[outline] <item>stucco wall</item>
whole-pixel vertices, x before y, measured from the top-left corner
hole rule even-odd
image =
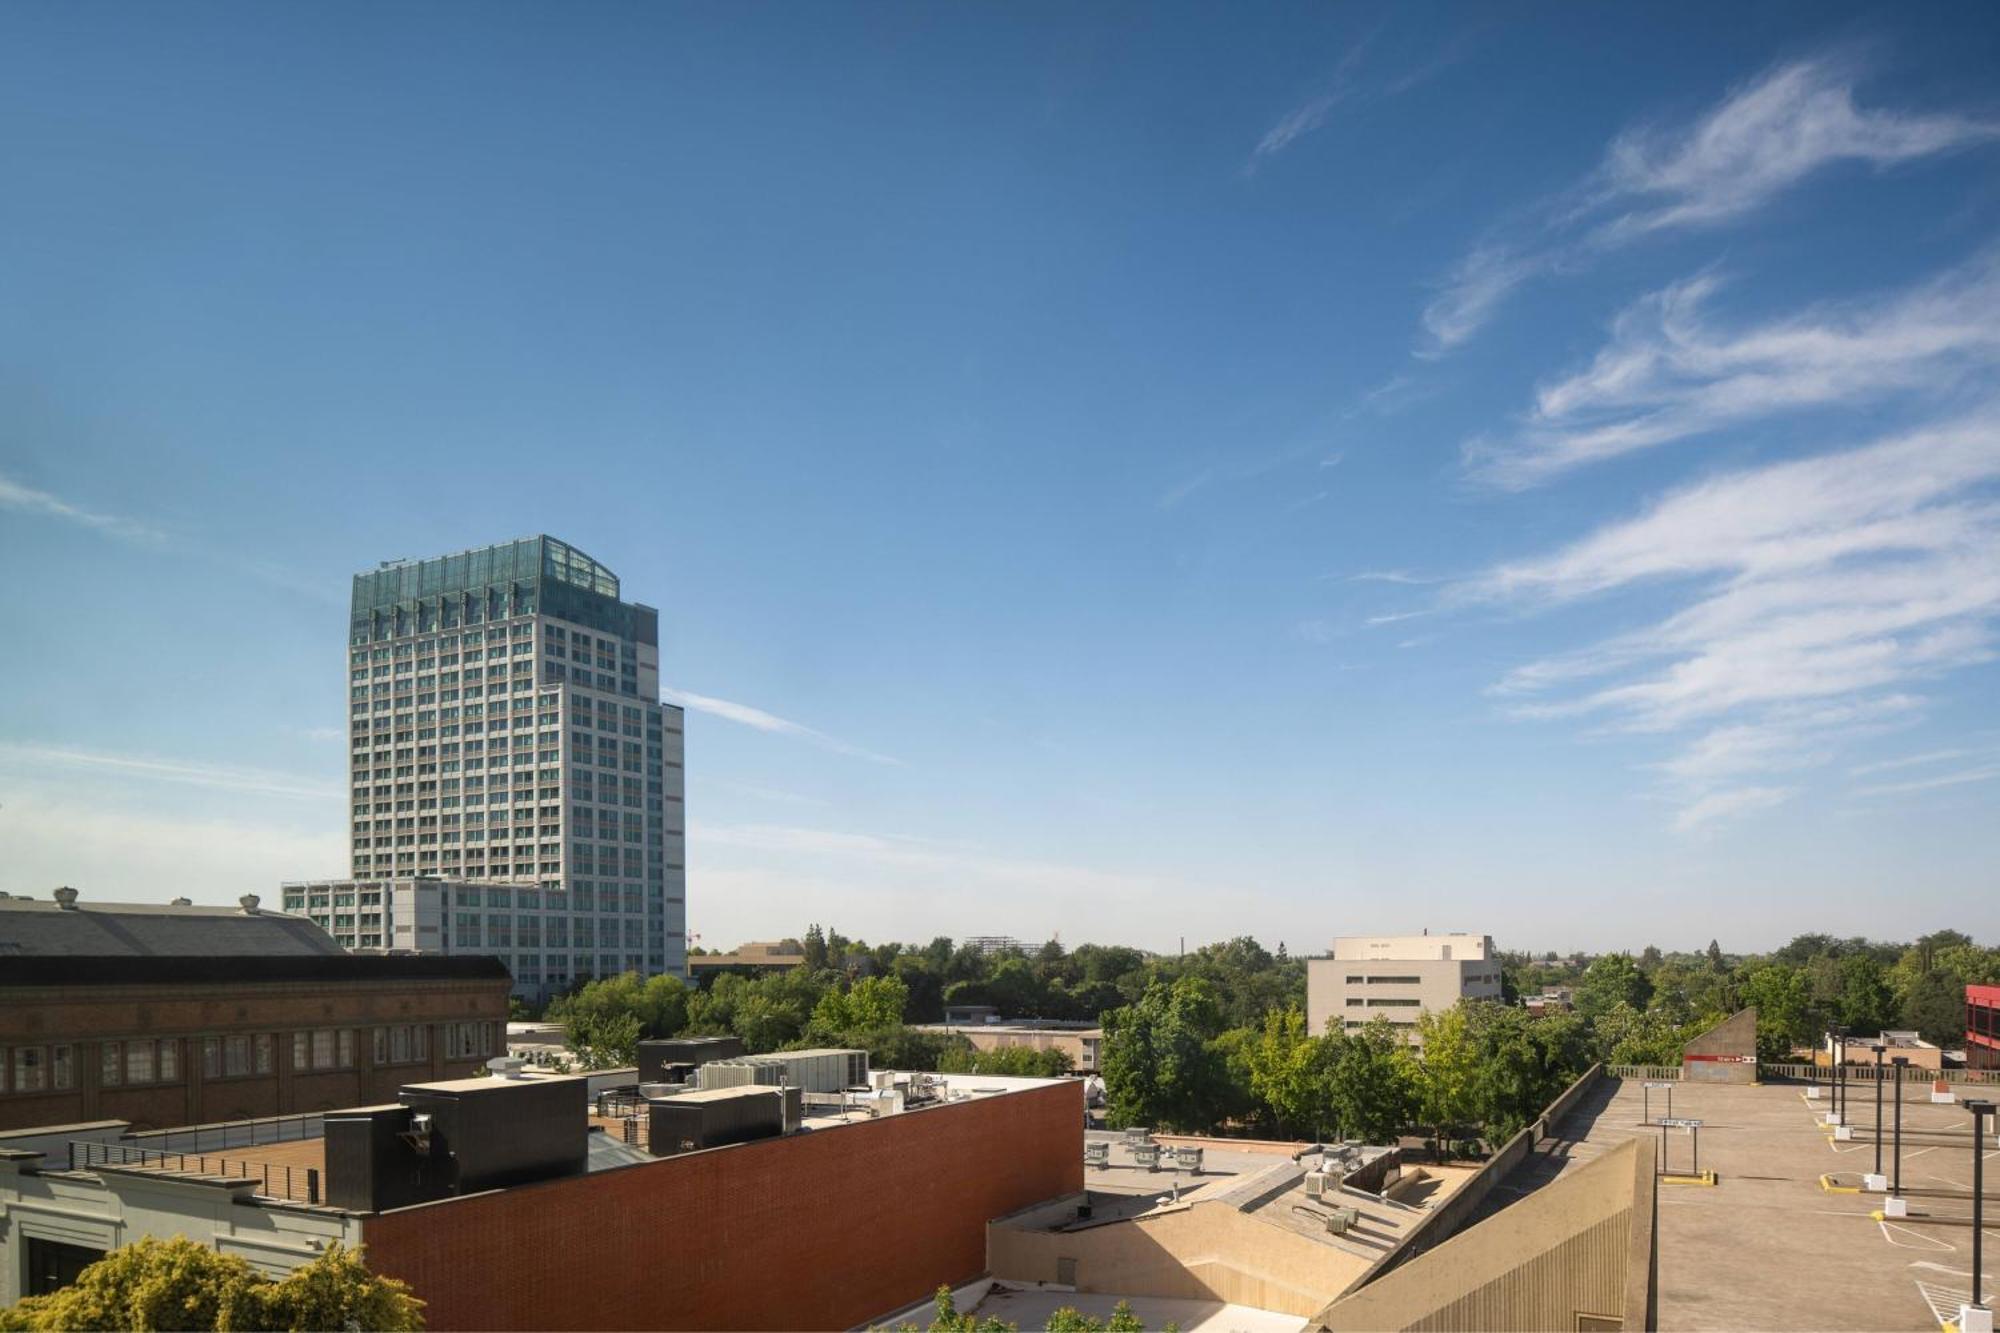
[[[1746,1007],[1688,1043],[1683,1050],[1682,1075],[1683,1081],[1731,1084],[1751,1084],[1757,1082],[1756,1045],[1756,1009]]]
[[[1646,1326],[1654,1194],[1653,1160],[1647,1146],[1633,1139],[1339,1301],[1320,1314],[1314,1326],[1330,1331],[1365,1330],[1534,1330],[1575,1328],[1577,1314],[1590,1314],[1636,1328]]]

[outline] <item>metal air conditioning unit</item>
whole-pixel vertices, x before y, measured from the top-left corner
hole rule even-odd
[[[1329,1234],[1343,1235],[1359,1224],[1359,1214],[1358,1209],[1350,1207],[1333,1208],[1328,1214],[1326,1220],[1326,1229]]]

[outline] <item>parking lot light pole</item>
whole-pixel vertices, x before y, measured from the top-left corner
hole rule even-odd
[[[1894,1117],[1893,1170],[1892,1197],[1900,1198],[1901,1140],[1903,1073],[1909,1062],[1907,1057],[1899,1056],[1892,1059],[1896,1074],[1896,1097]]]
[[[1835,1053],[1835,1070],[1838,1083],[1838,1100],[1840,1115],[1840,1124],[1846,1127],[1850,1122],[1849,1100],[1851,1092],[1845,1072],[1845,1042],[1849,1029],[1845,1026],[1835,1026],[1834,1033],[1836,1046]]]
[[[1882,1176],[1883,1120],[1883,1059],[1886,1045],[1879,1040],[1872,1044],[1875,1060],[1876,1104],[1874,1175],[1878,1177]]]
[[[1964,1104],[1972,1116],[1973,1136],[1972,1154],[1973,1164],[1972,1193],[1973,1210],[1972,1229],[1971,1277],[1972,1307],[1984,1309],[1982,1281],[1983,1189],[1983,1143],[1986,1117],[1994,1112],[1995,1104],[1989,1100],[1970,1100]]]

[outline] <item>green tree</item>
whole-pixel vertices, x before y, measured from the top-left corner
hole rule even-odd
[[[1916,1030],[1922,1039],[1939,1045],[1956,1044],[1964,1041],[1965,1005],[1963,984],[1947,973],[1934,969],[1919,976],[1904,1000],[1902,1011],[1903,1026]]]
[[[1651,996],[1652,987],[1646,976],[1628,954],[1617,953],[1599,956],[1585,971],[1575,990],[1576,1010],[1590,1018],[1608,1012],[1622,1002],[1636,1009],[1645,1009]]]
[[[1857,953],[1841,958],[1838,963],[1839,990],[1834,1009],[1838,1022],[1856,1034],[1877,1034],[1887,1027],[1892,1014],[1892,997],[1882,965],[1871,955]]]
[[[1252,1091],[1270,1108],[1284,1132],[1317,1139],[1331,1137],[1335,1128],[1335,1109],[1331,1083],[1331,1048],[1336,1038],[1310,1036],[1303,1012],[1293,1008],[1267,1014],[1261,1033],[1244,1047]]]
[[[943,1052],[936,1063],[939,1072],[1032,1077],[1059,1077],[1071,1072],[1074,1064],[1068,1054],[1060,1049],[1037,1049],[1025,1046],[1014,1046],[982,1051],[963,1045]]]
[[[1456,1130],[1476,1120],[1481,1054],[1467,1018],[1466,1007],[1462,1002],[1446,1010],[1420,1013],[1417,1023],[1420,1045],[1403,1049],[1402,1057],[1415,1097],[1418,1121],[1433,1130],[1434,1149],[1442,1155],[1444,1142]]]
[[[636,1063],[636,1047],[642,1035],[641,1022],[637,1015],[628,1011],[601,1015],[573,1014],[564,1020],[565,1042],[584,1069],[620,1068]]]
[[[1359,1031],[1345,1036],[1318,1039],[1336,1044],[1326,1082],[1338,1133],[1376,1144],[1393,1144],[1415,1115],[1416,1097],[1403,1051],[1405,1043],[1385,1016],[1378,1015]]]
[[[1817,1015],[1812,1005],[1806,975],[1796,967],[1774,962],[1755,968],[1742,985],[1743,1002],[1757,1010],[1757,1044],[1759,1058],[1768,1062],[1789,1059],[1795,1047],[1815,1044],[1818,1033]]]
[[[423,1305],[402,1282],[371,1274],[359,1253],[337,1245],[279,1282],[264,1277],[238,1256],[227,1256],[182,1237],[165,1240],[147,1237],[114,1251],[85,1269],[73,1285],[46,1296],[28,1298],[0,1314],[0,1329],[28,1331],[163,1330],[421,1330]]]
[[[574,992],[550,1002],[546,1018],[569,1027],[573,1020],[580,1020],[583,1029],[590,1030],[613,1016],[630,1015],[639,1022],[641,1038],[664,1038],[679,1034],[689,1023],[689,992],[678,977],[662,974],[643,979],[635,972],[587,981]]]
[[[949,1286],[940,1285],[934,1299],[934,1316],[928,1327],[930,1333],[1017,1333],[1018,1325],[990,1316],[980,1320],[973,1312],[959,1313]],[[912,1322],[901,1325],[901,1333],[914,1333],[916,1327]]]
[[[1102,1056],[1110,1120],[1117,1125],[1145,1124],[1176,1129],[1210,1129],[1222,1089],[1222,1059],[1211,1043],[1222,1031],[1214,988],[1200,978],[1182,978],[1169,986],[1158,981],[1150,985],[1135,1004],[1107,1013]]]

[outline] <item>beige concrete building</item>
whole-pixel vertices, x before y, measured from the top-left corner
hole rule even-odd
[[[918,1030],[963,1037],[978,1051],[991,1051],[1019,1047],[1035,1050],[1059,1050],[1069,1057],[1071,1068],[1078,1072],[1095,1072],[1099,1069],[1103,1030],[1095,1023],[1054,1020],[1018,1020],[975,1024],[912,1024]]]
[[[1308,960],[1307,1018],[1312,1032],[1356,1031],[1380,1014],[1414,1041],[1417,1015],[1447,1009],[1462,999],[1501,999],[1501,967],[1490,936],[1428,933],[1415,936],[1335,938],[1331,957]]]

